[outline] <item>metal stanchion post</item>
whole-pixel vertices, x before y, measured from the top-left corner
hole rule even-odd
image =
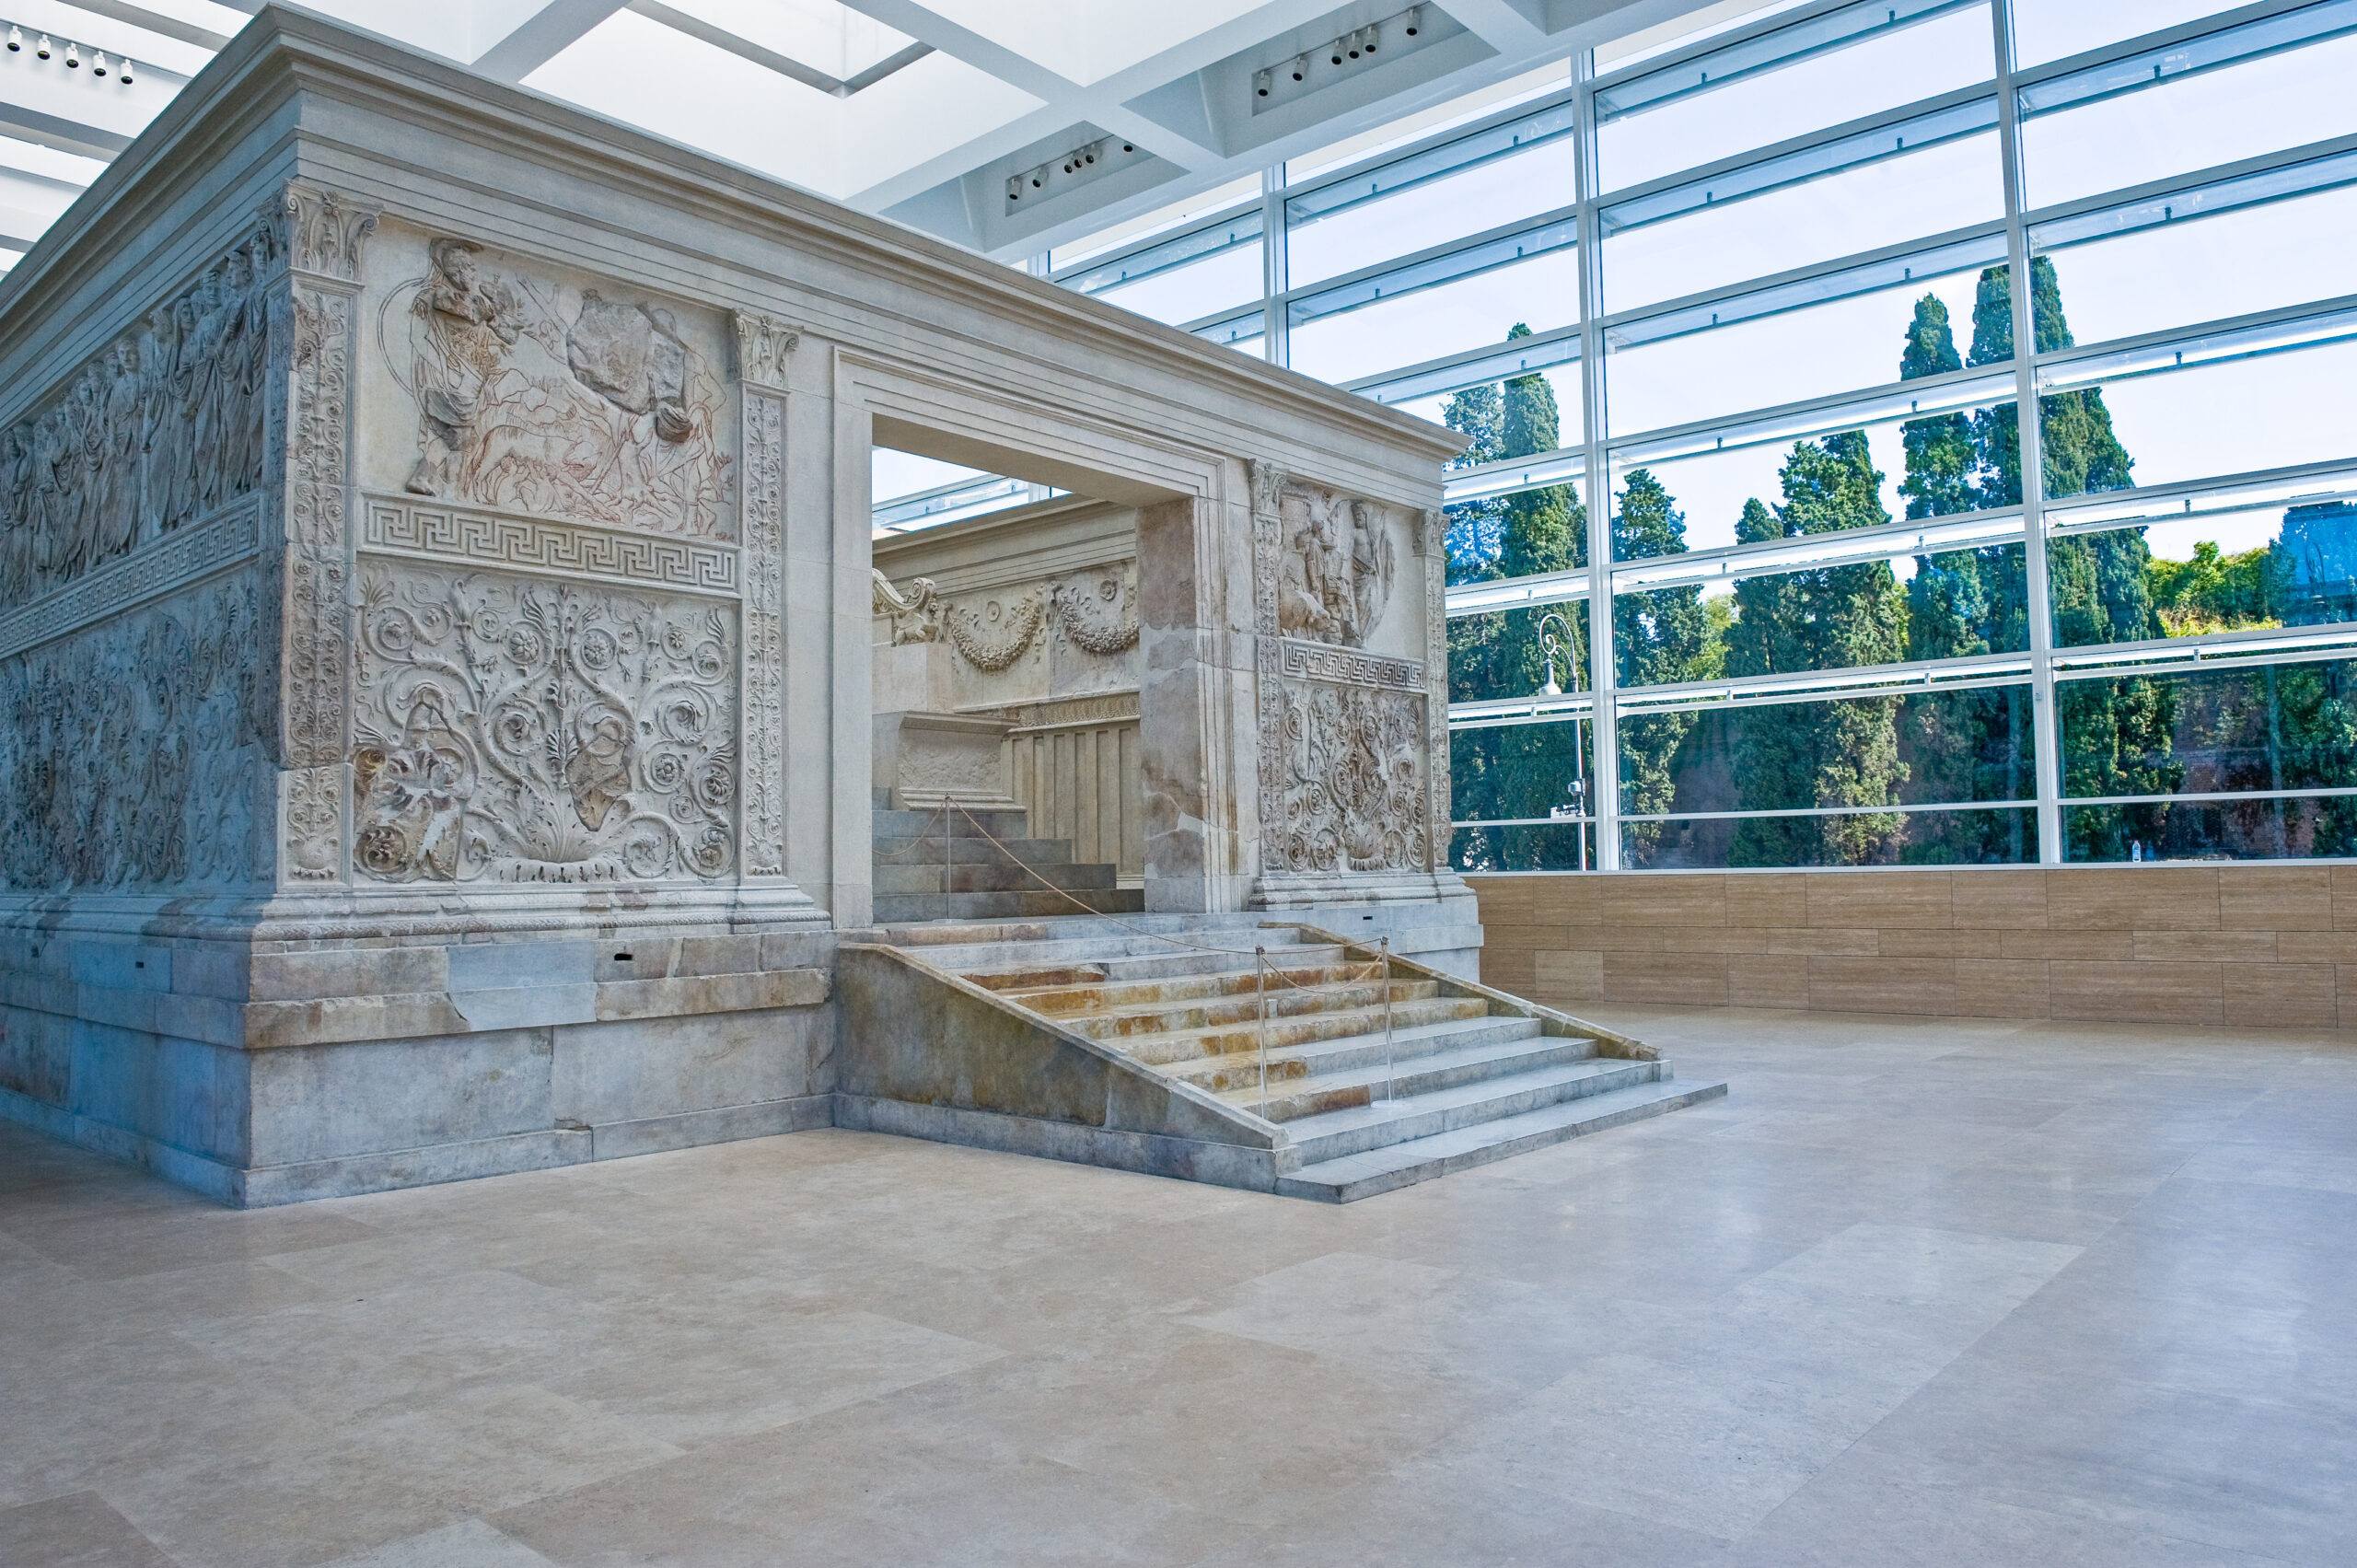
[[[1267,997],[1268,963],[1265,945],[1257,945],[1256,949],[1256,979],[1258,987],[1260,1098],[1260,1112],[1265,1121],[1267,1107]]]

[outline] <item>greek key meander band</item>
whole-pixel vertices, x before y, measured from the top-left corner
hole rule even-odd
[[[1424,665],[1417,661],[1387,657],[1317,643],[1285,639],[1280,640],[1281,672],[1287,677],[1341,684],[1422,692],[1425,685]]]
[[[0,657],[10,656],[174,591],[251,555],[257,548],[261,497],[250,495],[238,499],[210,518],[178,530],[0,618]]]
[[[598,528],[381,496],[366,496],[361,548],[488,563],[536,571],[580,575],[735,598],[739,589],[738,552],[736,544]]]

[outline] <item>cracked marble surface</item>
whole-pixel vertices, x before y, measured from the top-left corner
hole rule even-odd
[[[422,1190],[237,1214],[12,1126],[0,1133],[0,1562],[101,1568],[599,1568],[625,1564],[2326,1564],[2357,1557],[2357,1036],[1609,1007],[1596,1020],[1664,1045],[1685,1074],[1729,1078],[1729,1098],[1341,1208],[834,1129]]]

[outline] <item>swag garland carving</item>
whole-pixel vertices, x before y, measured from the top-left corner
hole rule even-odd
[[[731,614],[708,603],[644,593],[417,568],[372,572],[364,579],[353,776],[355,875],[384,882],[503,880],[572,883],[719,877],[732,871],[738,785],[735,686],[738,641]]]
[[[233,247],[192,285],[145,316],[86,364],[46,405],[0,432],[0,603],[17,603],[46,594],[259,488],[262,481],[271,348],[270,304],[281,246],[265,226]]]
[[[958,653],[978,668],[992,673],[1008,668],[1026,654],[1048,620],[1048,595],[1036,590],[1016,600],[1011,611],[993,598],[981,614],[954,605],[947,608],[943,619],[948,639]]]
[[[1056,584],[1050,592],[1058,633],[1086,652],[1100,656],[1119,655],[1137,645],[1140,625],[1134,592],[1129,592],[1128,602],[1108,624],[1089,603],[1092,598],[1099,604],[1114,605],[1123,598],[1125,585],[1119,577],[1106,576],[1096,583],[1093,591],[1068,582]]]
[[[19,892],[242,882],[255,875],[256,784],[263,771],[258,600],[251,577],[241,575],[50,643],[0,664],[0,715],[10,739],[0,750],[0,880]]]

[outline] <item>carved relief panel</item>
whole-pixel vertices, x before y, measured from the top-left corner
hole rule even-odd
[[[355,874],[377,882],[499,880],[561,883],[718,877],[735,871],[738,654],[735,606],[722,601],[406,563],[378,563],[363,572],[353,778]]]
[[[281,253],[270,228],[260,224],[172,298],[150,310],[88,361],[39,408],[0,431],[0,608],[48,594],[255,491],[262,482],[271,334],[269,298]]]
[[[729,354],[720,317],[496,251],[466,237],[389,227],[369,249],[367,445],[362,482],[371,490],[611,527],[725,538],[736,533],[737,409],[727,385]]]
[[[1421,568],[1421,516],[1312,485],[1256,463],[1253,471],[1260,844],[1263,875],[1320,876],[1432,871],[1438,853],[1432,807],[1435,770],[1427,594],[1394,592],[1397,578]]]

